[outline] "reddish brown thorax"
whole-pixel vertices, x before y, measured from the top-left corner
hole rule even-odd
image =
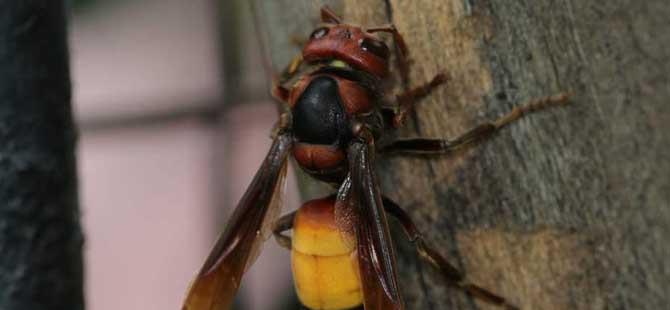
[[[387,32],[392,28],[381,27],[366,29],[353,25],[345,24],[328,10],[322,12],[323,25],[312,32],[302,51],[302,60],[317,69],[303,76],[292,85],[291,89],[282,93],[292,112],[294,144],[293,155],[299,165],[314,177],[327,182],[340,182],[346,174],[346,148],[356,133],[353,131],[354,121],[363,115],[369,115],[375,112],[375,104],[378,100],[376,90],[377,83],[389,75],[389,50],[385,43],[375,35],[375,32]]]
[[[387,76],[389,71],[388,68],[389,50],[383,42],[375,36],[363,31],[360,27],[346,24],[336,24],[318,28],[312,33],[308,42],[304,47],[302,53],[304,60],[310,63],[335,59],[343,61],[353,68],[367,72],[379,78],[383,78]]]
[[[293,155],[297,162],[304,168],[314,171],[333,169],[339,166],[345,160],[345,152],[341,149],[334,146],[302,143],[296,143],[293,151]]]
[[[372,98],[368,90],[356,82],[333,75],[329,75],[337,81],[339,90],[339,94],[344,108],[346,112],[349,116],[354,116],[358,114],[372,112],[374,102],[374,98]],[[290,90],[288,103],[291,108],[293,108],[300,96],[313,79],[326,74],[317,74],[315,75],[308,75],[298,80],[291,90]]]

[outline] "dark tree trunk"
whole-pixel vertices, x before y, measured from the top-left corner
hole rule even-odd
[[[82,247],[83,239],[79,221],[74,151],[76,135],[71,116],[70,89],[64,1],[50,0],[0,0],[0,309],[83,309],[82,274]]]
[[[398,132],[399,137],[453,137],[480,122],[497,117],[530,98],[566,91],[575,92],[573,105],[532,115],[502,130],[492,140],[451,158],[388,158],[381,161],[379,171],[385,192],[406,208],[432,244],[439,245],[439,251],[468,274],[468,279],[503,295],[524,309],[664,309],[670,302],[670,158],[670,80],[670,3],[666,0],[633,1],[551,0],[500,1],[440,0],[355,0],[327,1],[349,21],[366,26],[393,22],[404,35],[413,61],[411,84],[416,85],[445,70],[452,80],[421,103],[407,126]],[[487,306],[445,286],[428,266],[421,264],[399,233],[394,235],[399,248],[400,280],[408,309],[473,309]],[[290,35],[307,35],[310,27],[318,21],[318,6],[312,1],[259,1],[272,56],[277,64],[285,64],[296,50],[288,45]]]

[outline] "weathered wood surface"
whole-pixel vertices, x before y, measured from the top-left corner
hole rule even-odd
[[[24,0],[20,1],[0,0],[0,309],[7,310],[43,309],[66,310],[83,309],[82,234],[79,222],[74,151],[76,135],[71,116],[70,85],[66,36],[66,11],[63,1],[46,1]]]
[[[670,22],[670,2],[664,0],[562,1],[351,0],[327,2],[351,22],[366,25],[393,22],[405,36],[413,60],[411,84],[418,84],[444,69],[452,81],[421,103],[412,119],[396,135],[406,137],[453,137],[480,122],[497,117],[526,100],[567,90],[575,92],[573,105],[533,115],[503,130],[492,140],[452,158],[389,158],[381,160],[379,172],[385,192],[406,208],[433,244],[454,263],[467,272],[470,280],[500,293],[524,309],[664,309],[670,302],[670,124]],[[445,286],[429,267],[418,262],[411,248],[397,232],[394,236],[399,247],[400,280],[408,309],[472,309],[489,307]],[[256,1],[272,60],[280,67],[298,50],[289,44],[289,35],[308,35],[318,16],[319,1]]]

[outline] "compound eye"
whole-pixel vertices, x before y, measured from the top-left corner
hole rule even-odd
[[[310,36],[310,40],[319,39],[323,37],[328,34],[329,30],[329,28],[325,27],[320,27],[322,28],[318,28],[312,32]]]
[[[381,58],[386,59],[389,57],[389,50],[385,43],[381,41],[368,38],[364,38],[361,42],[360,45],[363,50],[371,53]]]

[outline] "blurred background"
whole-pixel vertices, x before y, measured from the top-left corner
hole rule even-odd
[[[268,98],[268,79],[251,16],[251,9],[245,1],[183,0],[71,0],[70,41],[75,114],[80,131],[78,155],[81,187],[81,206],[86,237],[85,254],[87,308],[92,310],[145,309],[179,309],[189,283],[206,257],[217,235],[224,227],[225,219],[245,189],[265,155],[270,144],[269,133],[277,117],[276,106]],[[292,288],[289,254],[270,239],[259,260],[245,277],[238,304],[238,309],[297,309],[297,303]],[[286,213],[300,205],[292,171],[289,180]]]

